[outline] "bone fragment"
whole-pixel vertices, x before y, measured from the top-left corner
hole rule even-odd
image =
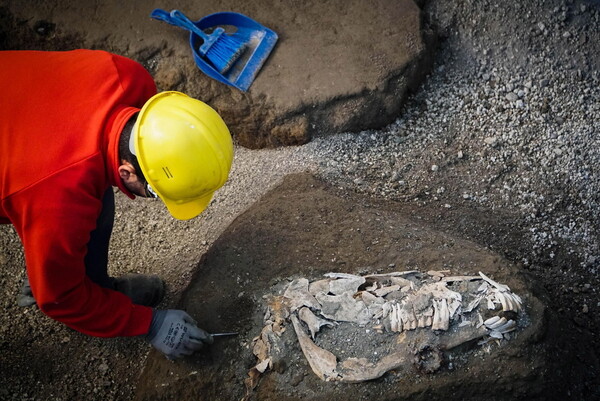
[[[383,304],[382,311],[382,318],[386,318],[392,310],[393,308],[393,304],[389,302],[387,302]]]
[[[291,319],[302,350],[314,373],[323,380],[333,379],[334,381],[338,376],[336,369],[337,361],[334,354],[317,346],[304,331],[298,318],[292,313]]]
[[[445,298],[440,300],[434,299],[434,314],[433,318],[432,329],[437,330],[447,330],[449,326],[450,317],[447,302]]]
[[[321,280],[315,281],[309,284],[309,293],[314,296],[318,293],[327,293],[329,290],[329,284],[331,280],[332,279],[323,279]]]
[[[318,302],[313,295],[309,292],[308,287],[308,280],[303,278],[292,281],[290,284],[289,284],[284,293],[283,297],[290,299],[290,311],[294,311],[302,306],[306,306],[314,309],[318,309],[321,307]]]
[[[411,282],[410,280],[400,277],[390,277],[389,280],[392,285],[398,285],[401,287],[410,286]]]
[[[404,331],[405,330],[413,330],[417,328],[417,320],[413,309],[411,304],[404,304],[401,306],[399,306],[399,314],[402,321]]]
[[[478,328],[479,328],[484,325],[484,322],[482,317],[480,313],[477,313],[478,318],[478,322],[476,326]]]
[[[455,299],[451,299],[449,303],[448,302],[449,319],[452,319],[461,306],[461,302],[460,301]]]
[[[432,277],[436,278],[440,278],[440,279],[446,276],[446,273],[450,273],[450,270],[446,270],[438,271],[431,270],[426,273]]]
[[[443,330],[447,330],[449,326],[450,318],[450,312],[448,308],[448,304],[446,299],[442,299],[441,304],[441,329]]]
[[[386,302],[384,298],[377,297],[370,293],[366,291],[362,291],[360,294],[362,300],[372,315],[373,319],[377,319],[382,317],[383,313],[383,307]]]
[[[408,270],[410,271],[398,272],[394,272],[379,274],[373,274],[363,276],[366,278],[379,278],[394,277],[398,277],[407,276],[415,273],[419,273],[419,271],[415,270]]]
[[[370,307],[375,305],[381,307],[386,302],[383,298],[376,296],[367,291],[362,291],[361,293],[361,297],[363,301],[367,307]]]
[[[522,305],[522,302],[521,298],[517,295],[512,293],[507,293],[506,296],[511,298],[511,300],[513,304],[514,310],[517,312],[522,310],[521,303]]]
[[[444,349],[449,350],[470,341],[484,337],[488,332],[487,328],[483,327],[465,327],[460,330],[456,335],[449,336],[443,339],[440,343],[440,347]]]
[[[363,278],[362,276],[354,275],[355,274],[341,273],[332,272],[324,274],[325,277],[336,279],[344,278],[345,279],[350,279]]]
[[[512,296],[516,301],[519,305],[522,305],[522,301],[521,297],[514,293],[511,293]]]
[[[258,372],[263,373],[264,373],[269,366],[271,362],[271,358],[267,358],[255,366],[255,368]]]
[[[441,323],[440,314],[440,309],[441,303],[439,300],[435,299],[433,301],[434,313],[432,322],[432,326],[431,326],[433,330],[439,330],[440,328],[440,321]]]
[[[382,376],[387,372],[393,369],[397,369],[403,366],[407,366],[406,353],[397,352],[386,356],[376,363],[370,363],[364,358],[348,358],[340,363],[340,380],[351,383],[356,383],[376,379]]]
[[[335,295],[338,295],[349,292],[354,293],[358,291],[359,286],[365,283],[365,278],[357,276],[354,277],[344,278],[333,280],[329,283],[329,292]]]
[[[499,327],[503,325],[507,322],[506,318],[502,317],[500,319],[491,324],[485,326],[487,327],[491,330],[494,330]]]
[[[503,339],[503,334],[497,331],[493,330],[489,333],[490,338],[491,337],[497,339]]]
[[[464,308],[462,310],[463,313],[468,313],[470,312],[477,307],[478,307],[480,303],[483,298],[482,296],[478,296],[474,299]]]
[[[388,286],[380,288],[374,291],[374,294],[379,297],[383,297],[388,294],[392,292],[400,290],[401,287],[398,285],[394,285],[392,286]]]
[[[317,317],[310,309],[306,307],[302,307],[298,312],[300,319],[306,323],[311,333],[312,338],[314,339],[316,334],[319,332],[321,327],[325,326],[334,327],[336,323]]]
[[[494,324],[500,320],[500,316],[498,316],[496,315],[484,321],[484,323],[486,326],[490,326]]]
[[[260,335],[254,339],[253,354],[261,361],[268,358],[270,354],[271,346],[273,338],[273,333],[271,325],[265,325],[261,331]]]
[[[246,389],[246,393],[244,397],[243,397],[241,401],[247,401],[251,399],[253,390],[255,389],[258,384],[261,373],[254,366],[248,373],[248,377],[244,381]]]
[[[511,319],[502,325],[493,329],[493,331],[495,331],[499,332],[503,334],[512,331],[516,328],[516,323],[515,321]]]
[[[479,271],[479,275],[486,281],[493,286],[499,290],[504,291],[510,291],[510,289],[507,285],[501,284],[493,280],[485,275],[484,273],[480,272]]]
[[[340,321],[353,322],[362,325],[366,325],[371,320],[371,314],[363,301],[354,299],[351,294],[345,293],[340,295],[333,295],[317,294],[316,298],[321,305],[321,314],[326,318],[331,320]]]
[[[400,290],[402,293],[406,293],[410,291],[414,288],[411,282],[411,285],[408,285],[401,288]]]
[[[502,309],[503,311],[507,311],[510,310],[508,305],[507,302],[507,301],[502,292],[496,291],[495,291],[494,295],[497,302],[501,304],[502,305]]]
[[[391,331],[393,332],[397,332],[402,330],[400,329],[399,331],[399,323],[401,326],[401,322],[398,315],[398,306],[399,305],[396,304],[392,305],[392,311],[390,315],[390,319]]]
[[[440,280],[443,282],[447,282],[466,281],[470,281],[481,280],[481,277],[477,276],[447,276],[449,277],[444,277]]]
[[[432,305],[429,306],[429,307],[424,310],[421,311],[422,314],[427,317],[432,317],[434,313],[434,310]]]

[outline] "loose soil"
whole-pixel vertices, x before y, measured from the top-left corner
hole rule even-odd
[[[464,349],[466,357],[430,376],[411,371],[393,372],[374,382],[354,385],[323,383],[312,374],[291,335],[288,339],[290,360],[265,375],[252,395],[257,399],[479,399],[600,400],[598,293],[598,212],[598,179],[597,122],[600,7],[599,2],[558,0],[497,3],[486,1],[425,1],[442,40],[435,70],[424,89],[411,100],[405,119],[385,129],[337,138],[322,137],[304,147],[267,152],[238,149],[231,179],[201,218],[185,223],[173,221],[160,203],[117,197],[117,213],[111,251],[111,271],[115,276],[126,272],[159,273],[170,287],[162,308],[185,307],[210,331],[240,331],[239,337],[219,339],[206,351],[184,361],[168,362],[141,339],[96,339],[79,334],[47,318],[37,308],[18,309],[15,298],[24,276],[24,262],[18,237],[10,226],[0,226],[0,400],[240,399],[245,393],[242,381],[255,359],[247,347],[262,325],[263,300],[283,283],[300,276],[315,279],[326,271],[365,272],[431,266],[443,267],[449,261],[464,274],[483,266],[518,293],[526,295],[534,318],[529,333],[487,353]],[[18,20],[0,6],[0,46],[7,48],[62,50],[83,46],[87,23],[74,18],[69,36],[49,21]],[[308,169],[327,181],[296,175],[261,200],[266,188],[274,189],[286,173]],[[126,54],[129,44],[106,41],[103,48]],[[134,52],[152,70],[155,52]],[[181,62],[183,74],[197,73],[189,59]],[[310,157],[326,157],[313,165]]]
[[[334,190],[307,174],[287,176],[283,184],[273,190],[231,224],[206,254],[183,297],[181,306],[199,318],[199,324],[210,332],[239,331],[238,337],[217,339],[209,349],[176,365],[157,353],[150,355],[137,387],[137,400],[174,399],[241,400],[247,392],[244,383],[250,368],[258,363],[252,353],[252,339],[260,334],[267,305],[271,297],[282,294],[282,289],[291,279],[308,276],[312,282],[328,272],[361,274],[411,270],[450,270],[456,274],[474,275],[481,271],[510,286],[512,291],[524,297],[527,314],[526,327],[519,329],[515,339],[499,346],[481,347],[471,342],[444,354],[444,368],[432,374],[420,373],[411,357],[405,365],[380,379],[358,384],[323,382],[311,370],[299,346],[293,328],[289,324],[279,343],[273,368],[266,373],[247,399],[266,400],[347,400],[350,391],[354,399],[405,400],[448,399],[448,393],[453,394],[453,399],[547,399],[552,390],[546,384],[556,376],[545,370],[554,355],[548,351],[553,342],[543,341],[546,320],[541,303],[532,293],[539,292],[517,267],[495,253],[470,241],[438,231],[424,223],[411,211],[398,204],[378,203],[371,199]],[[384,352],[397,335],[378,336],[343,325],[327,331],[320,340],[342,360],[349,356],[372,357],[374,352]],[[476,221],[478,215],[465,209],[462,219]],[[428,329],[416,331],[423,338],[433,332]],[[419,342],[410,332],[408,342]]]

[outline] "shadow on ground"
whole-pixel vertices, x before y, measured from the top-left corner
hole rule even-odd
[[[185,361],[174,363],[155,352],[150,355],[137,387],[137,400],[199,399],[222,400],[242,399],[246,393],[244,384],[248,371],[256,362],[252,354],[251,340],[259,334],[265,309],[265,298],[290,279],[300,277],[315,279],[330,271],[365,274],[414,269],[426,271],[450,269],[460,274],[476,274],[480,270],[511,287],[514,292],[523,296],[531,324],[503,347],[494,346],[488,351],[475,344],[469,344],[446,360],[443,369],[433,374],[421,374],[412,366],[406,366],[373,381],[356,384],[323,382],[313,374],[303,356],[292,331],[286,334],[287,358],[264,375],[249,399],[262,400],[347,400],[350,390],[354,399],[405,400],[436,399],[560,399],[573,379],[585,383],[585,362],[570,365],[570,374],[557,370],[554,349],[564,341],[553,336],[565,329],[550,313],[546,313],[537,297],[545,298],[542,290],[516,266],[496,253],[473,242],[439,230],[411,211],[396,203],[380,203],[330,188],[308,174],[288,176],[283,184],[265,196],[249,210],[234,221],[201,261],[196,275],[183,297],[182,306],[198,319],[200,326],[211,332],[239,331],[238,338],[219,339],[207,350]],[[462,211],[462,221],[479,221],[478,212]],[[573,342],[570,351],[580,359],[583,354]],[[519,233],[513,233],[513,241],[519,241]],[[368,353],[369,342],[361,346]]]

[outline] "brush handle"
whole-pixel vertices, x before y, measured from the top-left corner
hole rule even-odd
[[[170,13],[161,9],[156,9],[151,12],[150,16],[153,18],[190,31],[201,38],[204,42],[200,49],[200,51],[204,56],[213,43],[217,41],[224,31],[223,28],[216,28],[210,36],[195,25],[195,23],[188,18],[179,10],[172,10]]]

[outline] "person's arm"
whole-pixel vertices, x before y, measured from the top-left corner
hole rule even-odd
[[[105,171],[94,171],[102,164],[90,158],[74,168],[67,169],[13,195],[7,203],[11,220],[23,242],[26,264],[32,292],[41,310],[50,317],[82,333],[102,337],[147,335],[152,318],[152,308],[134,304],[124,294],[98,286],[86,276],[84,261],[91,232],[95,227],[97,217],[100,213],[102,192],[93,184],[94,178],[103,179]],[[93,157],[103,157],[99,154]]]

